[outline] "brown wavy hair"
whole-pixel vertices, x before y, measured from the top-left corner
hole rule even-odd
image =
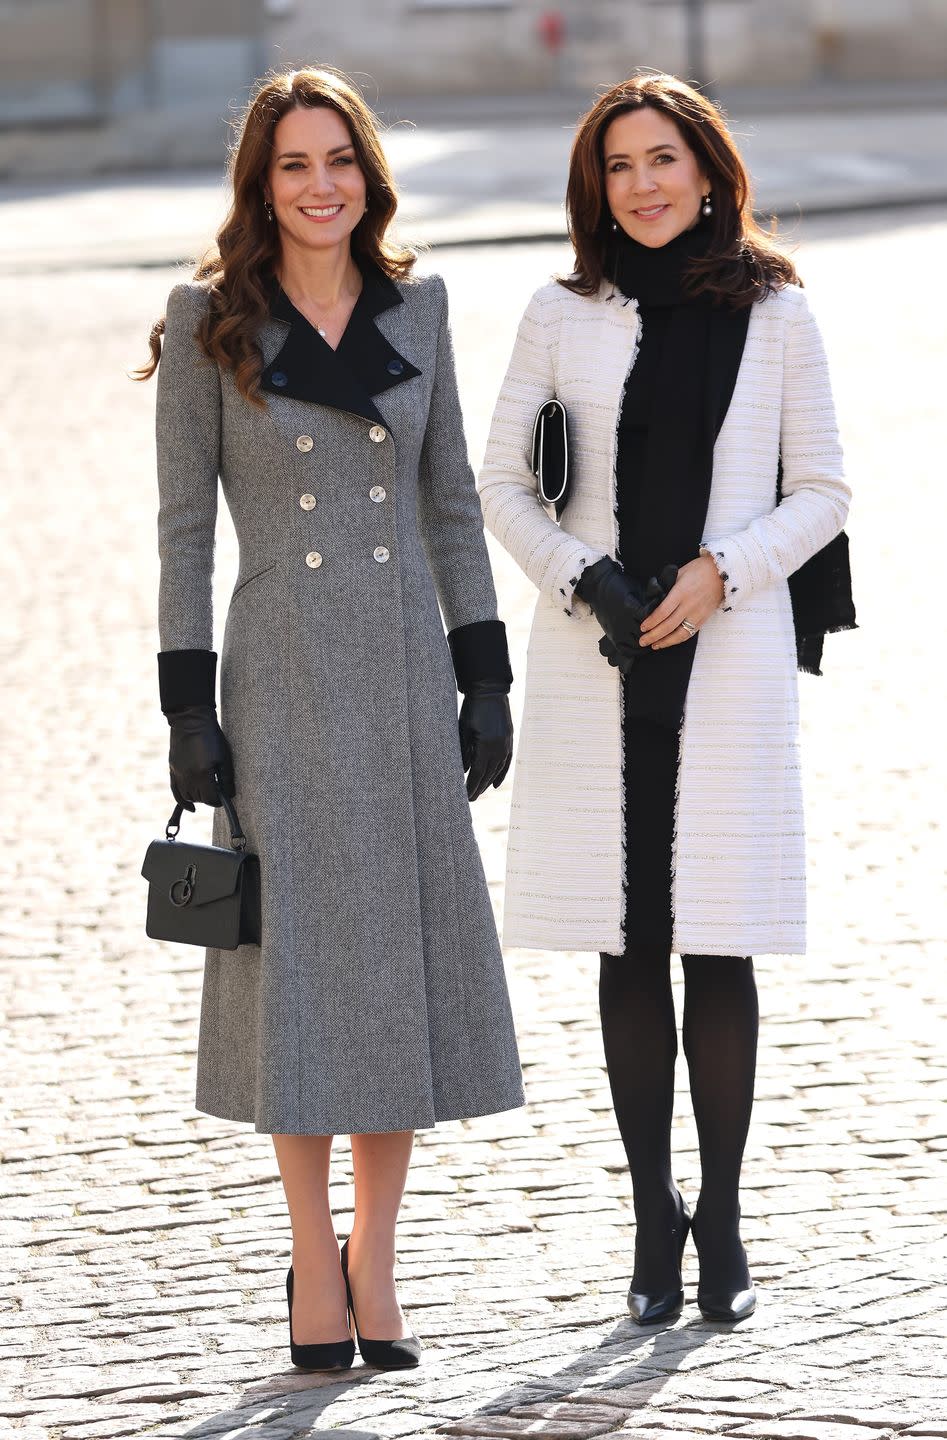
[[[268,73],[258,84],[238,125],[229,165],[233,194],[231,208],[216,236],[216,243],[197,265],[193,276],[209,293],[209,307],[196,333],[206,357],[232,370],[238,388],[249,401],[264,406],[258,381],[263,367],[255,336],[269,313],[269,289],[280,255],[279,226],[266,218],[264,189],[272,154],[274,131],[281,117],[296,107],[324,107],[336,111],[346,123],[366,185],[366,212],[351,234],[352,254],[372,261],[392,279],[407,280],[416,259],[416,250],[393,242],[387,233],[397,208],[397,193],[370,108],[347,76],[327,66]],[[144,380],[154,374],[160,361],[165,319],[156,320],[149,337],[151,360],[134,373],[133,378]]]
[[[558,281],[577,294],[593,295],[607,276],[614,235],[605,189],[604,135],[613,120],[625,113],[649,107],[667,116],[675,125],[710,182],[713,207],[709,254],[692,262],[689,284],[693,294],[707,293],[739,309],[788,284],[799,283],[795,265],[775,242],[775,221],[767,234],[753,216],[750,178],[729,131],[723,112],[702,93],[670,74],[639,72],[607,90],[580,120],[571,152],[566,202],[570,240],[576,253],[573,274]]]

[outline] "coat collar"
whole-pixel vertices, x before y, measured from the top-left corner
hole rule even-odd
[[[271,299],[271,318],[290,328],[280,350],[262,372],[261,387],[264,392],[346,411],[375,422],[385,421],[371,398],[421,374],[420,370],[396,350],[374,322],[380,314],[403,303],[403,296],[393,281],[371,262],[362,261],[363,288],[338,347],[335,351],[293,305],[281,287],[274,281]]]

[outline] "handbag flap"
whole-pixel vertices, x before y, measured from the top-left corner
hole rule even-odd
[[[171,896],[173,903],[178,905],[203,906],[233,895],[239,883],[241,868],[248,857],[245,852],[213,846],[199,846],[178,841],[156,840],[149,844],[142,866],[142,876],[161,893]]]

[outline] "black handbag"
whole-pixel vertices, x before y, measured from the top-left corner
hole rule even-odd
[[[558,523],[568,502],[571,486],[567,413],[564,406],[556,397],[540,404],[535,417],[533,429],[531,469],[537,480],[537,490],[541,504],[554,507]]]
[[[220,796],[231,830],[231,848],[182,843],[177,838],[184,806],[178,803],[167,823],[164,840],[154,840],[148,846],[141,872],[148,883],[146,934],[152,938],[232,951],[242,944],[260,943],[260,894],[258,857],[246,851],[246,840],[230,798]]]

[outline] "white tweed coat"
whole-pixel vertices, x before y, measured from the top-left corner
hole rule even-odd
[[[725,600],[701,629],[682,725],[671,895],[674,951],[691,954],[800,954],[805,948],[805,841],[797,735],[798,703],[794,633],[787,577],[842,530],[849,503],[823,344],[803,290],[792,285],[754,305],[732,402],[716,443],[704,543],[725,579]],[[623,806],[636,797],[624,794],[620,676],[599,654],[600,627],[573,587],[583,568],[617,549],[616,478],[617,426],[626,379],[637,353],[640,323],[637,306],[606,282],[594,297],[580,297],[553,282],[536,291],[524,314],[494,415],[479,486],[487,526],[540,590],[529,643],[525,706],[515,772],[507,863],[504,942],[513,946],[622,953],[625,921]],[[532,427],[537,405],[556,394],[570,416],[573,489],[560,529],[539,504],[528,461]],[[784,500],[776,507],[777,465],[782,451]]]

